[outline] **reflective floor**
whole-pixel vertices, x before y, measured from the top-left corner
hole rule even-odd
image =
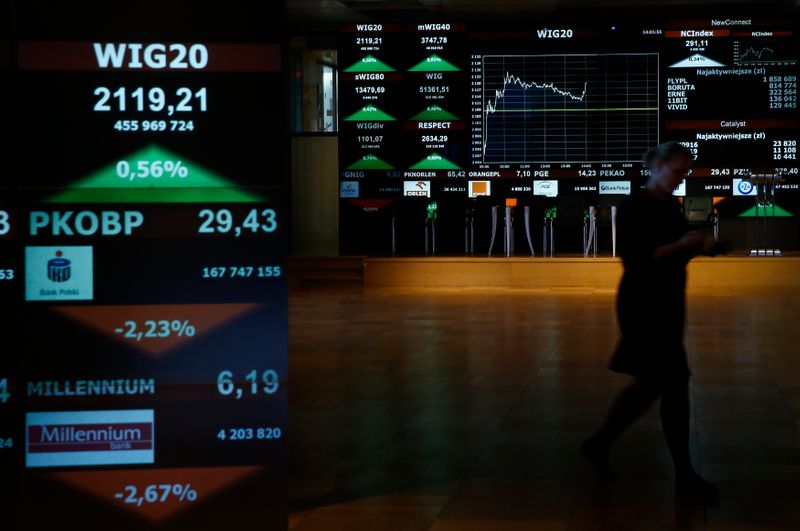
[[[577,451],[578,443],[599,425],[616,391],[628,380],[604,368],[617,338],[613,291],[588,289],[511,290],[437,289],[372,290],[354,287],[295,290],[290,297],[290,528],[300,531],[323,530],[433,531],[726,529],[733,530],[800,530],[800,289],[690,291],[687,347],[693,372],[692,451],[698,470],[721,487],[722,499],[716,507],[674,497],[671,463],[662,435],[656,407],[621,439],[611,454],[619,477],[614,483],[599,482]]]

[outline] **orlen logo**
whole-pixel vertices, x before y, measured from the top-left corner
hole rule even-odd
[[[404,181],[404,196],[430,197],[430,181]]]
[[[106,410],[104,411],[48,412],[26,413],[26,467],[80,466],[130,464],[154,464],[154,410]]]

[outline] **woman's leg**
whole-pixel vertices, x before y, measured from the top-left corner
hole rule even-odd
[[[689,380],[688,375],[665,378],[661,403],[661,422],[666,441],[674,463],[677,479],[690,478],[697,476],[691,463],[689,447],[690,423]]]
[[[661,405],[661,415],[662,425],[666,441],[674,462],[676,474],[676,489],[679,493],[711,499],[717,499],[720,491],[716,485],[705,480],[696,472],[691,462],[689,442],[690,438],[690,413],[689,390],[689,377],[683,375],[665,379]]]
[[[598,447],[607,449],[626,429],[647,412],[654,402],[662,392],[662,388],[658,381],[651,378],[637,377],[629,386],[622,390],[616,398],[602,426],[590,439]]]

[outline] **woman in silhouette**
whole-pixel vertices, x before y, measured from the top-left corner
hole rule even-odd
[[[690,231],[682,214],[680,204],[672,193],[686,175],[691,166],[691,153],[676,141],[657,145],[645,154],[644,161],[651,171],[645,189],[634,191],[620,206],[617,219],[619,251],[625,269],[617,296],[617,312],[621,333],[621,339],[609,365],[612,371],[634,375],[634,381],[618,395],[602,427],[582,444],[582,451],[602,475],[609,475],[608,451],[613,442],[660,398],[662,428],[674,463],[676,475],[676,492],[715,498],[718,494],[717,487],[700,476],[692,466],[689,449],[689,370],[683,341],[685,314],[686,265],[690,259],[707,249],[701,231]]]

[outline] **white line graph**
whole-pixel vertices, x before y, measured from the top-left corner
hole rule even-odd
[[[641,154],[658,141],[658,54],[551,54],[547,55],[485,55],[482,59],[482,89],[481,93],[482,131],[481,163],[582,162],[627,162],[640,160]]]
[[[779,39],[777,40],[753,40],[734,41],[733,46],[733,52],[734,64],[741,65],[794,65],[797,61],[797,51],[798,46],[796,41],[783,40]]]
[[[752,47],[750,47],[742,53],[741,58],[742,61],[746,60],[749,54],[758,59],[761,59],[765,53],[769,53],[770,55],[774,55],[775,50],[766,46],[759,49]]]

